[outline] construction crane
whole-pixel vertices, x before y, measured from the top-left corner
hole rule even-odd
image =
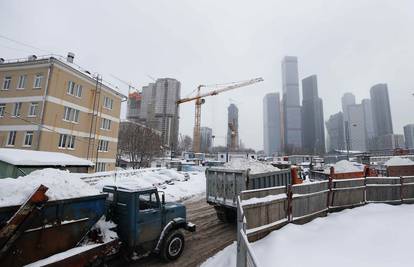
[[[131,85],[131,83],[125,81],[112,74],[110,74],[112,77],[128,86],[128,96],[131,92],[131,90],[138,91],[138,89],[134,86]]]
[[[257,78],[245,81],[233,83],[227,86],[220,88],[214,90],[206,93],[201,94],[201,87],[208,87],[205,85],[199,85],[197,88],[197,92],[196,96],[184,98],[177,101],[177,105],[191,101],[195,101],[195,117],[193,137],[193,151],[196,153],[200,152],[200,142],[201,144],[200,135],[201,109],[201,105],[205,103],[204,97],[213,96],[227,91],[246,86],[254,84],[263,81],[263,78],[259,77],[261,78]]]

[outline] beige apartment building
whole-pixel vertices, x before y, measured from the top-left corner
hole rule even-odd
[[[115,167],[120,117],[121,101],[127,97],[122,95],[96,75],[92,75],[73,63],[74,55],[70,52],[67,58],[51,57],[37,58],[33,56],[23,60],[8,60],[0,59],[0,147],[45,151],[62,152],[90,160],[95,163],[94,171],[100,171],[113,170]]]

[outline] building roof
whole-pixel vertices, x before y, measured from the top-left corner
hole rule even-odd
[[[13,165],[24,166],[92,166],[94,165],[91,161],[67,154],[58,152],[51,152],[28,150],[14,149],[4,148],[0,148],[0,161],[2,161]]]
[[[45,64],[56,63],[63,67],[71,70],[89,80],[92,82],[96,82],[97,78],[96,75],[91,74],[89,71],[74,63],[68,62],[64,57],[57,55],[47,55],[43,56],[39,56],[34,59],[24,58],[12,59],[4,61],[0,66],[1,67],[15,67],[27,65],[40,64]],[[101,80],[102,87],[107,90],[114,94],[122,98],[126,98],[128,97],[118,91],[118,87],[117,87],[110,83],[104,80]]]

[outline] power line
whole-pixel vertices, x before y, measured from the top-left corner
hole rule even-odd
[[[0,38],[6,39],[7,40],[24,46],[29,47],[36,50],[42,51],[47,53],[51,53],[51,52],[34,46],[33,45],[27,44],[23,42],[19,41],[13,39],[0,34]]]
[[[28,53],[32,53],[33,51],[24,50],[24,49],[15,48],[7,46],[0,44],[0,48],[1,47],[8,49],[19,51],[25,52]]]

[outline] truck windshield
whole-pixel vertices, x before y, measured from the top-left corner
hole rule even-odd
[[[151,192],[153,193],[148,193],[140,194],[139,197],[139,210],[156,209],[160,208],[159,207],[158,199],[155,192]]]

